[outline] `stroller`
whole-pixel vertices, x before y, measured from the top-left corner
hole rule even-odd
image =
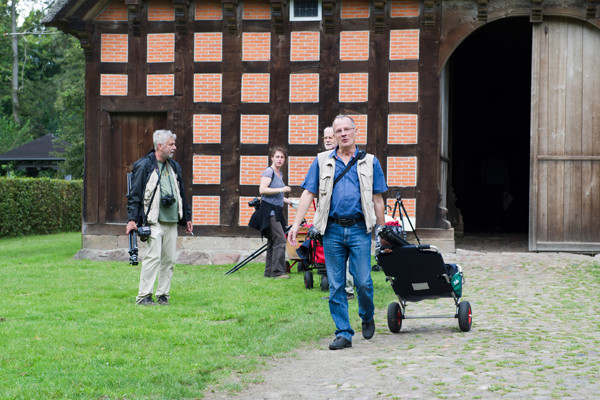
[[[378,264],[383,270],[386,275],[386,280],[390,283],[400,303],[394,302],[389,305],[387,313],[388,327],[392,333],[396,333],[400,331],[403,319],[434,318],[457,318],[461,331],[466,332],[471,329],[472,321],[472,310],[469,301],[460,301],[464,279],[461,266],[454,264],[445,264],[439,249],[434,246],[421,243],[407,214],[401,199],[397,193],[394,214],[398,208],[401,216],[403,211],[417,240],[418,245],[410,244],[406,238],[406,232],[401,225],[394,223],[384,226],[378,234],[378,243],[376,257]],[[439,298],[453,298],[456,312],[451,315],[406,316],[406,302],[418,302],[424,300]]]
[[[294,249],[287,248],[291,259],[293,251],[299,259],[298,270],[300,272],[304,272],[304,283],[306,289],[312,289],[314,285],[313,275],[312,271],[315,269],[320,277],[320,287],[322,291],[328,291],[329,287],[325,264],[324,252],[322,244],[318,240],[310,238],[309,229],[312,225],[305,225],[300,233],[306,233],[305,239],[301,240],[299,234],[298,239],[299,245]]]

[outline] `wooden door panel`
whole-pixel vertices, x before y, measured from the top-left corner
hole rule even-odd
[[[600,187],[600,124],[595,117],[600,114],[600,79],[597,68],[600,62],[600,31],[584,22],[566,18],[545,18],[544,22],[533,26],[532,69],[531,191],[530,202],[530,250],[549,250],[594,251],[600,250]]]
[[[153,149],[152,134],[156,129],[166,129],[167,117],[166,113],[112,113],[110,117],[111,128],[110,132],[108,158],[106,165],[109,183],[106,189],[106,204],[104,220],[108,223],[119,223],[127,221],[126,200],[126,174],[131,171],[132,163]]]

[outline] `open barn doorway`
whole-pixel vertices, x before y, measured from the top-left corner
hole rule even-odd
[[[532,28],[528,18],[506,18],[486,25],[474,32],[459,45],[452,55],[447,66],[447,122],[449,170],[448,175],[448,200],[449,218],[458,232],[471,233],[527,233],[529,218],[531,72]]]

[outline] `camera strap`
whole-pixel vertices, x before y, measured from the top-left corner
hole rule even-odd
[[[160,185],[160,182],[162,174],[168,162],[166,159],[160,171],[158,171],[158,160],[157,162],[157,166],[156,170],[158,174],[158,180],[150,200],[148,207],[148,209],[145,214],[143,223],[144,225],[148,225],[147,221],[150,209],[157,190]]]
[[[343,171],[334,181],[332,189],[333,191],[333,188],[338,182],[349,170],[357,161],[362,159],[366,156],[366,152],[363,150],[359,150],[356,157],[353,158]]]

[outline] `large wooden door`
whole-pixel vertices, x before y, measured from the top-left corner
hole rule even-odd
[[[110,113],[110,136],[107,141],[108,146],[106,167],[105,171],[108,175],[106,191],[106,210],[105,221],[109,223],[121,223],[127,221],[126,201],[126,174],[131,171],[132,163],[153,149],[153,132],[158,129],[166,129],[167,113]]]
[[[543,23],[533,26],[532,68],[531,169],[530,221],[529,250],[568,251],[600,251],[600,68],[600,30],[582,21],[564,18],[545,18]]]

